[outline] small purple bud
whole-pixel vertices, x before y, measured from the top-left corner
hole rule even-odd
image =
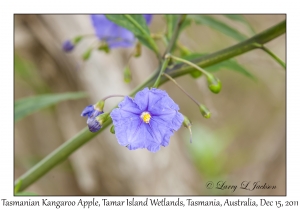
[[[91,132],[97,132],[101,127],[101,123],[96,119],[99,115],[103,113],[103,112],[96,109],[95,109],[94,105],[90,105],[86,107],[84,107],[86,108],[82,111],[81,116],[89,118],[87,120],[87,124]]]
[[[96,131],[100,130],[101,126],[98,120],[94,117],[89,117],[87,121],[87,125],[88,125],[90,131],[93,132],[98,132]],[[100,112],[99,113],[100,115]]]
[[[74,49],[74,45],[70,40],[66,40],[63,44],[62,47],[65,52],[70,52]]]

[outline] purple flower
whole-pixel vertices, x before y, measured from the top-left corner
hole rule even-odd
[[[94,105],[89,105],[82,111],[81,116],[89,118],[87,120],[87,124],[91,132],[96,132],[101,129],[101,124],[99,122],[96,118],[98,116],[103,113],[103,112],[96,109]]]
[[[134,99],[126,96],[123,101],[119,104],[119,108],[113,110],[110,115],[113,121],[115,128],[115,133],[119,144],[123,146],[127,146],[129,150],[133,150],[141,148],[146,148],[152,152],[157,152],[160,148],[160,146],[167,146],[170,140],[170,136],[181,127],[184,118],[182,114],[178,112],[179,108],[177,104],[171,99],[165,91],[154,88],[150,89],[147,88],[137,93]]]
[[[130,47],[134,45],[135,43],[135,38],[134,34],[130,31],[118,25],[107,19],[105,15],[91,15],[92,24],[93,24],[97,36],[101,41],[105,41],[108,44],[109,48],[126,47]],[[144,15],[147,24],[150,24],[152,17],[152,15]]]
[[[74,44],[71,42],[73,41],[67,40],[63,43],[62,47],[65,52],[69,52],[73,50],[74,48]]]

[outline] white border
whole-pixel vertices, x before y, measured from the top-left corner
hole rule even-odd
[[[299,128],[298,120],[300,119],[299,112],[300,105],[298,88],[300,75],[299,74],[299,15],[298,6],[295,1],[256,1],[258,0],[246,1],[235,0],[229,1],[186,1],[182,2],[154,0],[148,1],[80,1],[31,1],[1,1],[0,5],[1,45],[1,68],[0,73],[1,83],[0,87],[1,95],[1,134],[0,159],[1,172],[0,187],[0,199],[19,200],[22,198],[12,197],[13,191],[13,130],[13,29],[13,13],[80,13],[287,13],[287,56],[287,121],[287,158],[288,162],[287,173],[287,197],[266,197],[267,200],[279,200],[283,201],[288,200],[299,200],[299,191],[300,187],[299,182],[300,173],[299,166],[299,153],[300,149],[298,132]],[[80,197],[51,197],[57,200],[78,200]],[[246,197],[228,197],[230,200],[246,200]],[[200,197],[201,200],[211,200],[215,197]],[[216,197],[217,200],[224,201],[227,197]],[[250,197],[254,200],[259,200],[261,197]],[[115,199],[127,199],[122,197],[118,197]],[[30,206],[22,209],[32,209]],[[83,209],[79,207],[68,209]],[[219,209],[219,207],[209,208],[212,209]],[[86,196],[85,200],[89,200]],[[16,207],[12,209],[20,209]]]

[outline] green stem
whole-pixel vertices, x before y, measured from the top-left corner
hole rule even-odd
[[[196,103],[197,106],[200,106],[200,103],[186,91],[184,89],[181,85],[178,84],[176,80],[175,80],[167,74],[163,73],[164,77],[165,76],[170,80],[180,89],[195,103]]]
[[[70,155],[80,147],[89,141],[94,137],[103,131],[112,123],[110,118],[107,122],[105,122],[100,131],[96,133],[92,133],[86,128],[82,130],[75,136],[63,144],[58,148],[51,153],[32,168],[20,177],[15,181],[15,186],[19,187],[19,192],[25,189],[45,174],[54,167],[66,159]],[[211,66],[225,60],[249,51],[258,47],[253,46],[256,43],[263,44],[279,36],[284,33],[286,29],[286,25],[284,21],[265,31],[251,38],[231,47],[225,49],[199,58],[192,61],[203,67]],[[173,67],[166,70],[169,75],[174,78],[190,73],[194,69],[186,64],[178,64]],[[157,70],[143,83],[131,92],[130,96],[134,97],[133,96],[139,91],[145,87],[149,87],[155,82],[157,77],[159,74],[159,70]],[[169,80],[163,76],[160,80],[159,85],[160,85]],[[21,186],[17,185],[21,183]]]
[[[157,88],[159,84],[160,80],[160,79],[162,75],[166,69],[168,65],[170,58],[169,54],[172,50],[175,45],[176,45],[176,41],[179,33],[180,27],[186,16],[187,15],[180,15],[177,21],[177,23],[174,29],[174,31],[170,41],[167,47],[163,57],[163,62],[161,66],[160,72],[153,86],[153,87]]]
[[[169,62],[170,58],[168,56],[165,60],[164,58],[163,64],[162,64],[160,72],[153,86],[155,88],[157,88],[159,84],[160,79],[166,68]]]
[[[286,64],[278,57],[272,52],[267,48],[265,46],[261,46],[260,48],[267,53],[273,58],[274,58],[275,62],[276,60],[278,64],[279,63],[285,70],[286,68]]]
[[[172,37],[166,50],[164,54],[164,56],[172,52],[176,45],[176,42],[179,34],[180,28],[185,19],[187,15],[180,15],[177,21],[177,23],[174,29],[174,31],[172,35]]]
[[[186,64],[198,70],[202,73],[206,75],[207,76],[208,76],[211,74],[209,73],[197,65],[187,60],[177,57],[173,55],[170,55],[171,58],[178,61]]]
[[[285,33],[286,29],[286,21],[284,20],[278,24],[252,37],[248,39],[230,47],[224,49],[201,57],[193,60],[191,62],[195,63],[195,64],[204,68],[218,63],[231,58],[255,49],[259,48],[256,43],[260,44],[264,44],[268,42]],[[182,63],[176,65],[171,68],[166,69],[165,73],[169,74],[171,77],[175,78],[179,76],[191,73],[195,69],[186,64]],[[167,78],[161,78],[161,83],[167,82]]]

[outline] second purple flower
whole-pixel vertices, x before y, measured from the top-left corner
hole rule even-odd
[[[107,19],[105,15],[91,15],[92,24],[93,24],[97,37],[102,41],[106,42],[109,48],[126,47],[130,47],[134,45],[136,40],[134,34],[128,30],[118,25]],[[152,15],[143,15],[148,25],[150,24],[152,19]]]

